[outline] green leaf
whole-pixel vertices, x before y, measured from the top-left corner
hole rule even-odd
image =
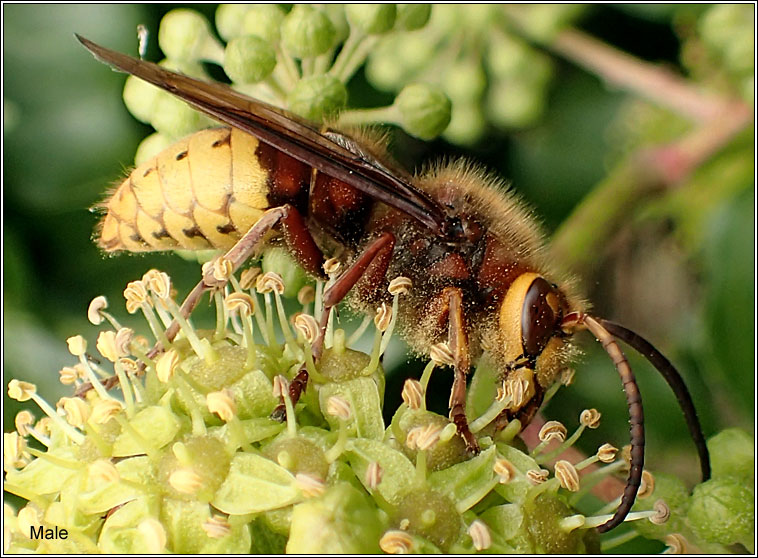
[[[381,400],[376,382],[370,378],[355,378],[344,382],[323,384],[319,391],[319,403],[323,413],[333,430],[339,429],[338,418],[326,414],[326,407],[329,397],[338,396],[344,399],[350,404],[353,416],[348,427],[351,434],[357,437],[379,440],[383,438],[385,430],[382,414]]]
[[[229,474],[215,495],[212,505],[223,512],[236,515],[266,511],[290,505],[300,499],[300,493],[294,485],[294,476],[282,467],[270,460],[254,454],[246,453],[239,453],[232,459]]]
[[[169,499],[165,499],[161,511],[161,521],[167,533],[168,546],[174,553],[193,554],[241,554],[248,553],[252,544],[250,532],[246,524],[233,525],[226,536],[215,539],[208,536],[201,526],[211,517],[211,510],[207,504],[196,502]]]
[[[348,442],[347,458],[358,479],[365,479],[366,470],[371,462],[378,462],[384,472],[381,483],[377,486],[377,490],[387,501],[393,501],[399,494],[407,492],[415,481],[415,467],[403,453],[382,442],[368,439],[353,439]]]
[[[492,490],[495,476],[493,468],[497,454],[497,449],[493,446],[482,452],[478,456],[448,468],[430,474],[428,480],[430,486],[439,492],[448,496],[452,501],[456,502],[456,507],[461,513],[474,505]]]
[[[84,513],[91,514],[104,512],[130,501],[141,497],[144,493],[144,489],[154,482],[154,473],[153,464],[147,456],[139,456],[121,461],[115,465],[121,479],[130,482],[109,482],[97,483],[92,478],[88,478],[85,487],[78,495],[78,508]]]
[[[180,423],[175,415],[169,410],[161,406],[150,406],[137,413],[129,422],[133,430],[139,433],[149,433],[148,438],[152,447],[158,449],[163,447],[174,439],[180,428]],[[114,443],[113,450],[113,457],[122,457],[145,454],[145,449],[143,439],[138,439],[133,435],[132,430],[125,430],[118,437]]]

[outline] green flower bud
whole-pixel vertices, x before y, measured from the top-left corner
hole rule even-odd
[[[520,26],[532,39],[542,42],[550,42],[556,34],[580,15],[585,7],[578,5],[540,4],[538,5],[518,6],[519,10],[523,11],[519,20]]]
[[[157,132],[146,137],[138,146],[135,155],[135,166],[138,166],[144,162],[154,157],[173,143],[172,139]]]
[[[159,90],[156,95],[152,109],[150,124],[159,132],[175,140],[203,128],[209,127],[211,123],[210,119],[193,109],[184,102],[167,92]],[[179,71],[190,76],[202,78],[206,77],[201,65],[187,62],[179,63],[174,61],[164,60],[159,64],[169,69]]]
[[[754,535],[754,495],[751,487],[737,477],[723,477],[710,480],[695,487],[692,496],[688,517],[691,528],[696,535],[706,541],[724,544],[742,543],[752,551]]]
[[[487,80],[482,68],[478,62],[459,62],[449,65],[443,76],[442,87],[451,100],[455,102],[469,102],[477,100],[482,94],[486,86]]]
[[[123,98],[125,105],[131,114],[139,121],[145,123],[150,123],[155,109],[156,101],[161,90],[134,76],[130,75],[126,80],[123,92]]]
[[[174,139],[178,139],[208,126],[209,120],[200,113],[191,108],[187,104],[168,93],[161,92],[156,100],[155,109],[150,124],[159,132]]]
[[[395,25],[396,29],[409,30],[416,30],[422,28],[428,23],[431,13],[432,6],[428,4],[398,4]]]
[[[244,83],[255,83],[261,81],[270,75],[276,64],[276,54],[273,47],[266,40],[254,35],[247,35],[230,40],[226,48],[224,62],[224,70],[233,82]]]
[[[285,288],[283,296],[290,298],[295,297],[300,290],[308,281],[308,277],[305,272],[292,255],[290,251],[283,248],[275,248],[265,251],[261,262],[262,271],[265,273],[270,271],[278,273],[282,278]]]
[[[224,481],[230,468],[231,457],[221,441],[215,438],[206,436],[199,436],[186,439],[182,442],[178,442],[165,453],[159,465],[158,476],[161,483],[168,491],[171,496],[180,500],[210,501],[216,491]],[[177,484],[171,482],[172,474],[181,469],[190,471],[199,478],[199,488],[194,492],[181,491],[176,488]]]
[[[543,113],[545,106],[545,100],[542,91],[533,85],[522,80],[504,80],[496,83],[490,87],[487,102],[487,108],[489,116],[496,125],[503,127],[522,127],[531,124]]]
[[[263,450],[263,454],[294,474],[303,473],[322,479],[326,479],[328,474],[329,466],[323,450],[310,440],[300,437],[292,438],[285,434],[277,438]]]
[[[392,430],[400,446],[401,451],[411,460],[416,460],[418,451],[414,444],[408,445],[407,440],[408,433],[415,428],[422,428],[434,425],[444,428],[449,422],[446,418],[431,412],[420,409],[416,410],[411,410],[406,407],[401,407],[392,419]],[[461,462],[468,457],[464,442],[460,436],[455,436],[448,441],[436,443],[431,449],[427,450],[426,464],[429,471],[439,471]]]
[[[347,91],[344,84],[334,77],[326,74],[320,74],[301,79],[288,96],[287,103],[290,110],[297,114],[314,121],[321,121],[326,117],[337,112],[347,104]]]
[[[722,431],[712,437],[706,442],[711,458],[712,477],[716,478],[729,475],[733,475],[752,479],[755,471],[754,460],[754,439],[750,434],[738,428],[731,428]]]
[[[271,4],[261,4],[250,7],[244,17],[242,24],[243,34],[250,35],[255,35],[260,37],[272,44],[277,44],[281,36],[281,27],[286,15],[280,6]]]
[[[439,89],[431,85],[418,83],[406,86],[397,96],[394,105],[400,112],[402,126],[409,133],[422,139],[429,140],[435,138],[444,131],[450,121],[451,115],[451,103],[447,96]]]
[[[734,39],[735,30],[754,20],[753,7],[747,4],[743,5],[735,4],[721,4],[708,9],[700,19],[697,26],[703,39],[709,46],[719,50],[724,50]]]
[[[245,4],[221,4],[217,9],[215,13],[215,22],[219,35],[227,42],[234,38],[247,34],[243,29],[243,21],[247,12],[251,10],[252,6]]]
[[[368,498],[348,483],[342,483],[331,487],[322,497],[309,499],[293,508],[289,539],[286,546],[287,554],[357,554],[380,553],[379,541],[385,524],[378,511]]]
[[[459,103],[454,106],[450,123],[443,135],[450,142],[461,145],[472,145],[483,135],[486,125],[485,118],[478,103]]]
[[[287,51],[296,57],[301,58],[315,57],[328,51],[335,43],[336,31],[330,19],[322,12],[307,5],[297,4],[284,20],[281,30],[283,44]]]
[[[396,526],[405,525],[407,519],[407,531],[429,540],[444,552],[449,550],[451,544],[459,537],[463,524],[455,505],[449,498],[433,490],[426,488],[412,490],[400,498],[396,506],[396,510],[393,520]]]
[[[577,529],[567,532],[559,527],[560,520],[574,514],[574,510],[569,507],[555,494],[542,493],[535,500],[527,503],[524,507],[525,515],[524,519],[526,528],[534,541],[534,552],[539,554],[543,553],[552,554],[570,554],[587,552],[587,548],[591,548],[595,544],[592,539],[598,537],[594,530],[586,530]]]
[[[328,16],[334,27],[336,32],[335,39],[335,44],[343,43],[350,33],[350,28],[346,18],[344,5],[338,4],[322,4],[318,8]]]
[[[160,48],[169,59],[183,61],[207,60],[219,63],[223,61],[223,47],[211,34],[210,26],[207,20],[196,11],[188,9],[175,9],[166,14],[161,21],[158,38]]]
[[[345,12],[350,25],[359,29],[366,34],[380,34],[389,31],[394,26],[396,15],[396,6],[393,4],[350,4],[345,6]]]

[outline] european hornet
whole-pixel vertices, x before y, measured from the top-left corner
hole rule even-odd
[[[471,453],[480,449],[465,414],[466,378],[472,363],[486,351],[504,378],[519,377],[529,386],[520,404],[507,407],[496,421],[501,427],[516,418],[526,425],[540,407],[544,394],[575,354],[574,333],[587,329],[601,342],[621,377],[630,415],[631,468],[622,500],[613,517],[597,529],[604,533],[621,523],[632,507],[641,482],[645,444],[641,398],[633,372],[615,339],[621,339],[646,357],[664,377],[677,396],[698,451],[704,480],[710,476],[709,456],[692,399],[679,373],[659,351],[637,334],[617,324],[589,314],[571,282],[552,269],[535,221],[517,198],[478,167],[462,162],[437,165],[414,177],[392,163],[382,142],[359,132],[350,134],[316,125],[287,112],[237,92],[223,84],[203,82],[102,47],[77,35],[78,40],[101,61],[169,92],[227,127],[198,131],[134,169],[104,205],[107,212],[101,224],[99,245],[107,251],[160,251],[176,249],[221,249],[235,270],[275,237],[284,242],[304,269],[315,277],[324,278],[322,266],[328,256],[340,259],[344,271],[324,294],[321,333],[314,345],[314,357],[320,356],[330,309],[345,299],[358,310],[368,311],[386,297],[388,280],[401,275],[410,278],[414,287],[399,307],[398,322],[411,348],[427,355],[432,345],[447,340],[454,360],[454,380],[450,400],[450,417]],[[182,312],[188,316],[204,292],[223,286],[209,270],[183,303]],[[289,396],[295,403],[307,385],[309,375],[303,366],[291,383]],[[168,330],[169,340],[177,334],[177,324]]]

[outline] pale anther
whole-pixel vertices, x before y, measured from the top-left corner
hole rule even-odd
[[[67,341],[68,348],[70,353],[75,356],[81,356],[85,354],[87,349],[87,343],[85,339],[80,335],[76,335],[68,338]]]
[[[209,411],[218,415],[223,421],[228,422],[236,416],[237,411],[233,393],[229,389],[225,389],[219,391],[208,393],[206,397],[206,403]]]
[[[202,486],[202,478],[191,469],[185,468],[173,471],[169,477],[169,483],[176,491],[186,494],[193,494],[199,490]]]
[[[667,522],[670,516],[670,510],[666,503],[662,499],[655,502],[653,509],[656,513],[650,517],[649,521],[657,525],[659,525]]]
[[[104,483],[114,483],[119,481],[120,475],[114,464],[108,459],[101,459],[94,460],[88,467],[89,476],[98,481]]]
[[[472,540],[475,549],[478,551],[484,550],[490,548],[492,541],[490,531],[486,524],[481,519],[475,519],[468,528],[468,533]]]
[[[381,306],[376,310],[376,314],[374,318],[374,323],[377,329],[382,332],[386,331],[389,326],[392,319],[392,307],[387,305],[386,303],[382,302]]]
[[[403,402],[411,409],[419,409],[422,404],[424,396],[423,388],[420,382],[414,379],[410,378],[405,381],[401,395]]]
[[[211,538],[222,538],[231,532],[231,527],[226,517],[215,514],[205,521],[201,526],[206,535]]]
[[[601,415],[596,409],[584,409],[580,415],[580,424],[592,429],[595,429],[599,427]]]
[[[383,475],[383,470],[379,463],[373,460],[368,466],[365,475],[365,483],[367,487],[371,490],[375,490],[381,482]]]
[[[106,296],[101,295],[96,297],[90,302],[87,313],[88,320],[94,325],[99,325],[103,322],[104,318],[100,312],[108,307]]]
[[[396,295],[407,294],[410,290],[412,286],[412,282],[408,277],[399,276],[392,280],[389,285],[388,290],[390,294],[394,296]]]
[[[238,313],[242,316],[252,316],[255,312],[255,303],[253,298],[248,294],[240,292],[233,292],[226,296],[224,303],[227,309],[231,313]]]
[[[328,398],[326,406],[327,413],[342,420],[349,420],[352,415],[351,407],[348,401],[338,396],[332,396]]]
[[[156,371],[159,381],[166,384],[172,378],[177,365],[179,364],[180,359],[179,355],[175,349],[170,349],[159,357],[156,366]]]
[[[566,427],[560,422],[551,420],[546,422],[539,431],[539,439],[543,442],[548,442],[554,440],[561,442],[565,441],[567,432]]]
[[[166,546],[167,536],[164,527],[157,519],[151,517],[141,521],[137,527],[137,530],[142,534],[146,544],[148,552],[154,554],[162,553]]]
[[[308,314],[304,314],[300,313],[295,319],[294,325],[297,331],[302,334],[307,343],[312,344],[318,336],[319,332],[319,326],[314,317]]]
[[[259,267],[250,267],[242,271],[240,275],[240,288],[247,290],[251,289],[255,286],[257,277],[263,272]]]
[[[97,424],[103,424],[107,422],[121,411],[123,405],[118,401],[110,399],[108,400],[98,400],[93,406],[91,414],[91,420]]]
[[[493,468],[494,472],[499,478],[499,483],[504,484],[508,483],[514,478],[516,473],[513,465],[506,459],[502,457],[498,457],[495,461]]]
[[[284,293],[285,287],[282,277],[278,274],[273,272],[267,272],[262,275],[259,275],[256,281],[256,288],[259,293],[264,293],[275,292],[280,295]]]
[[[567,461],[563,460],[560,460],[555,463],[554,470],[555,468],[555,476],[559,481],[562,487],[572,492],[577,492],[580,486],[578,474],[574,465]]]
[[[410,535],[404,531],[398,530],[391,530],[384,533],[379,542],[380,547],[385,553],[392,554],[405,554],[409,553],[413,546],[413,541]]]
[[[653,475],[647,470],[643,470],[641,480],[641,484],[638,490],[637,497],[639,499],[643,499],[647,498],[652,495],[655,489],[655,480]]]
[[[534,485],[541,484],[547,481],[549,475],[549,471],[542,469],[537,470],[531,469],[526,472],[526,476],[529,481]]]
[[[297,295],[297,299],[300,304],[303,305],[309,304],[315,300],[315,288],[311,285],[305,285],[298,291]]]
[[[604,463],[610,463],[615,460],[618,449],[610,444],[606,443],[598,448],[597,455],[598,460]]]
[[[301,491],[306,498],[316,497],[322,495],[326,489],[325,483],[320,479],[315,477],[315,476],[303,473],[299,473],[295,475],[296,485]]]
[[[323,267],[324,272],[328,275],[332,275],[338,273],[341,267],[341,262],[336,258],[329,258],[324,262]]]
[[[36,392],[36,386],[31,383],[14,379],[12,379],[8,385],[8,395],[10,398],[21,402],[29,400]]]
[[[26,410],[22,410],[16,414],[14,422],[15,427],[19,434],[24,437],[28,435],[30,427],[34,422],[34,417],[30,411]]]
[[[432,346],[430,350],[430,359],[437,365],[454,366],[454,356],[447,342],[442,342]]]

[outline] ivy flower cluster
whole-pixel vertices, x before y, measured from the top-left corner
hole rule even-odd
[[[493,404],[470,422],[483,448],[478,456],[469,455],[453,424],[426,408],[426,391],[432,372],[450,363],[450,349],[444,343],[433,347],[422,378],[406,380],[402,393],[403,402],[386,425],[383,416],[384,377],[380,359],[393,333],[397,302],[414,286],[401,276],[390,283],[393,305],[384,304],[349,334],[330,317],[325,352],[315,364],[310,348],[318,333],[322,295],[329,282],[302,285],[296,293],[297,312],[285,311],[285,284],[280,274],[250,267],[212,296],[216,312],[216,327],[205,331],[181,316],[169,275],[152,269],[124,289],[127,312],[144,314],[149,338],[121,325],[105,297],[95,297],[88,310],[89,321],[104,328],[96,338],[97,359],[80,334],[67,339],[74,362],[60,371],[59,380],[74,390],[53,405],[40,398],[32,383],[13,379],[7,387],[10,398],[36,403],[41,419],[25,409],[16,418],[16,429],[4,439],[5,490],[27,501],[19,510],[5,507],[6,552],[209,553],[343,553],[596,552],[601,548],[594,527],[606,521],[616,502],[588,515],[576,510],[581,498],[602,479],[629,466],[626,458],[608,443],[578,463],[562,459],[547,468],[589,428],[599,427],[600,414],[591,408],[582,412],[575,432],[552,420],[539,431],[541,443],[529,452],[516,436],[522,427],[516,420],[497,433],[491,424],[501,408],[519,394],[518,386],[501,381]],[[655,528],[679,509],[658,498],[660,487],[647,472],[639,509],[627,517]],[[287,395],[289,384],[302,365],[310,371],[309,387],[295,406]],[[373,325],[373,345],[369,354],[350,348]],[[69,538],[48,540],[32,536],[41,529],[67,529]],[[282,401],[287,406],[284,423],[270,416]],[[165,333],[175,318],[181,328],[172,341]],[[339,266],[326,262],[333,281]],[[671,534],[663,527],[651,536],[664,537]],[[164,351],[150,351],[154,342],[162,343]]]

